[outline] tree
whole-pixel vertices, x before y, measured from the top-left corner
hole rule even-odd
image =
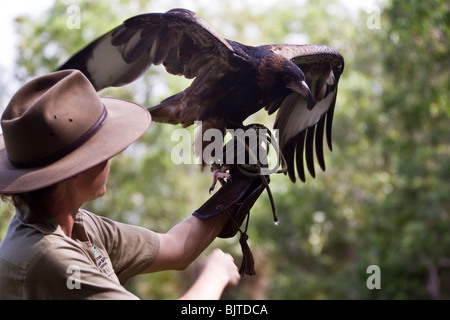
[[[448,233],[450,208],[449,192],[450,164],[450,138],[448,129],[450,110],[448,106],[449,96],[449,22],[450,6],[444,1],[433,1],[426,3],[414,1],[402,2],[394,1],[385,9],[384,32],[381,36],[384,75],[381,113],[386,114],[386,123],[377,135],[383,144],[383,165],[390,171],[389,182],[391,186],[384,202],[379,204],[379,214],[371,216],[367,221],[375,228],[374,236],[378,236],[369,245],[373,251],[376,247],[378,257],[383,260],[389,272],[385,272],[386,296],[400,298],[449,298],[448,264],[442,263],[450,257]],[[440,276],[433,280],[432,266],[439,269]],[[381,233],[396,235],[391,237],[381,237]]]
[[[264,192],[252,210],[249,231],[249,243],[255,257],[257,276],[244,278],[239,288],[226,294],[226,298],[295,299],[373,299],[450,298],[449,274],[450,238],[448,234],[450,205],[450,138],[448,128],[449,110],[449,5],[443,0],[425,2],[392,0],[384,6],[372,11],[348,12],[347,7],[336,1],[315,1],[262,4],[255,9],[251,2],[219,2],[214,8],[199,1],[190,8],[204,17],[226,37],[252,45],[301,41],[328,45],[342,52],[346,65],[341,78],[333,129],[334,151],[326,153],[327,172],[318,171],[315,179],[308,177],[305,184],[293,184],[283,175],[272,176],[270,184],[279,214],[280,224],[273,226],[268,198]],[[198,207],[208,198],[209,174],[192,165],[174,165],[169,154],[177,141],[170,141],[174,126],[153,123],[141,140],[112,161],[107,195],[86,206],[98,214],[164,232]],[[91,40],[111,29],[130,16],[144,12],[167,10],[181,4],[120,0],[111,5],[108,1],[78,2],[81,29],[77,29],[76,10],[67,12],[72,2],[57,0],[44,19],[18,18],[17,25],[21,35],[17,65],[17,78],[23,81],[52,70]],[[152,67],[144,78],[126,87],[106,90],[100,94],[130,99],[147,106],[154,105],[164,98],[186,87],[189,81],[169,75],[161,67]],[[136,278],[126,285],[129,289],[143,298],[174,299],[190,285],[195,272],[195,266],[183,272],[164,272]],[[219,240],[214,244],[231,252],[239,263],[241,254],[237,239]],[[370,289],[367,285],[370,274],[369,266],[379,266],[380,289]],[[0,239],[13,212],[5,206],[0,206]],[[270,127],[274,119],[262,112],[251,118],[251,122],[262,122]]]

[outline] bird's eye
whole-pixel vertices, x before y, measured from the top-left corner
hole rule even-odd
[[[284,83],[287,84],[291,83],[291,82],[295,81],[294,77],[293,77],[290,75],[284,75],[283,78]]]

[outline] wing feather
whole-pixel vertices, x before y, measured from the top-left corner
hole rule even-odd
[[[286,97],[281,104],[272,104],[268,108],[272,113],[278,108],[274,128],[279,129],[281,150],[289,150],[289,154],[284,154],[288,165],[288,172],[290,179],[295,183],[295,177],[291,176],[295,169],[289,168],[293,163],[290,157],[296,157],[297,174],[301,180],[305,181],[303,160],[304,161],[312,177],[315,177],[314,157],[323,171],[326,167],[323,150],[324,136],[326,136],[329,149],[332,150],[332,143],[331,139],[333,115],[336,101],[338,82],[344,67],[344,61],[342,55],[337,51],[324,45],[267,45],[260,47],[281,55],[297,64],[304,73],[306,81],[311,90],[313,98],[316,102],[312,110],[308,110],[306,98],[294,92]]]
[[[326,134],[328,146],[331,152],[333,150],[332,143],[332,127],[334,112],[336,99],[335,99],[333,104],[330,107],[327,113],[326,118]]]
[[[296,157],[296,162],[297,172],[299,177],[301,181],[305,181],[304,161],[303,156],[303,152],[305,144],[305,139],[307,130],[306,130],[301,131],[296,138],[291,140],[293,141],[289,143],[296,147],[297,153],[293,150],[292,157]],[[293,165],[291,171],[295,174],[295,167],[294,169]],[[290,177],[293,182],[296,180],[291,177]],[[296,139],[296,143],[292,143],[295,141]],[[302,150],[299,153],[298,150]]]
[[[306,135],[305,154],[305,158],[308,170],[313,178],[314,176],[315,178],[314,156],[314,144],[315,130],[315,126],[313,126],[306,129]]]
[[[121,25],[95,40],[69,59],[58,69],[79,69],[88,77],[98,91],[111,86],[121,86],[133,81],[142,75],[151,65],[163,63],[168,72],[177,75],[183,75],[189,78],[195,77],[203,66],[210,64],[226,67],[233,54],[234,50],[228,42],[218,34],[216,30],[203,19],[193,12],[183,9],[174,9],[164,13],[154,13],[139,15],[128,19]]]
[[[317,162],[318,162],[322,170],[325,171],[326,167],[325,168],[325,163],[323,147],[323,138],[325,126],[325,118],[323,115],[322,117],[319,121],[316,126],[315,135],[316,135],[315,142],[315,149],[317,158]]]

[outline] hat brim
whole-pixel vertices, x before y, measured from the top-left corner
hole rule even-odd
[[[12,165],[8,158],[4,144],[3,134],[0,137],[0,193],[5,194],[13,194],[27,192],[40,189],[60,182],[87,170],[111,158],[124,150],[141,136],[149,126],[151,122],[151,117],[149,112],[141,106],[132,102],[125,100],[113,98],[100,98],[108,112],[107,119],[105,123],[97,133],[85,143],[74,151],[50,165],[34,168],[21,169]]]

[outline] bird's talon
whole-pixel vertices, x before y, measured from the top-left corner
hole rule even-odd
[[[217,169],[213,171],[213,180],[209,190],[210,195],[211,193],[214,189],[216,184],[218,180],[222,186],[226,184],[229,180],[230,184],[232,182],[230,173],[226,172],[229,169],[225,167],[220,168],[222,169]]]

